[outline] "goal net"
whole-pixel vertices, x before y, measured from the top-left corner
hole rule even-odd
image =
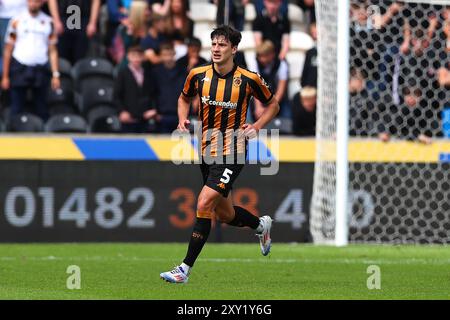
[[[385,1],[381,0],[350,0],[349,82],[348,183],[348,238],[349,242],[400,243],[450,243],[450,140],[444,129],[448,124],[450,93],[448,81],[450,37],[450,1],[434,0]],[[315,173],[310,215],[310,228],[315,243],[334,243],[336,228],[336,185],[339,177],[336,172],[337,106],[337,84],[339,80],[337,55],[338,39],[338,7],[344,0],[316,0],[316,8],[318,36],[318,63],[319,67]]]

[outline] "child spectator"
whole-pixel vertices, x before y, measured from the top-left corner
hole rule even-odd
[[[292,102],[293,126],[293,134],[299,136],[315,136],[316,116],[316,89],[312,87],[304,87],[299,93],[295,95]]]
[[[154,87],[151,73],[148,68],[143,67],[144,53],[142,49],[136,45],[128,49],[127,57],[128,65],[121,68],[118,74],[114,89],[115,99],[119,106],[120,111],[119,118],[122,124],[122,128],[124,132],[143,133],[149,131],[149,121],[155,118],[157,114],[156,110],[152,107],[152,100],[154,92]]]

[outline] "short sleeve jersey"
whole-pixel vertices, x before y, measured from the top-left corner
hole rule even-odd
[[[209,64],[192,69],[186,79],[182,94],[188,97],[193,97],[197,94],[200,98],[199,119],[202,124],[202,154],[205,155],[205,150],[208,145],[212,146],[209,154],[213,156],[221,154],[219,147],[223,144],[223,155],[227,155],[233,152],[241,153],[245,153],[245,142],[240,139],[236,142],[235,137],[236,132],[243,126],[246,121],[247,111],[251,97],[255,97],[263,103],[267,103],[272,99],[273,95],[271,89],[264,79],[258,74],[236,65],[228,74],[222,76],[214,69],[213,62]],[[218,140],[217,135],[221,133],[223,140]]]

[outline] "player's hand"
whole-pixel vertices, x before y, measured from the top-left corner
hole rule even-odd
[[[187,119],[184,120],[179,122],[178,127],[177,125],[177,129],[183,132],[189,132],[189,128],[188,128],[190,124],[190,121]]]
[[[253,124],[245,123],[242,127],[243,130],[244,128],[244,134],[246,138],[247,139],[249,140],[257,137],[257,134],[258,130]]]

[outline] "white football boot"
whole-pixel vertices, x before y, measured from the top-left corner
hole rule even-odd
[[[173,283],[187,283],[189,274],[184,272],[186,271],[180,266],[176,266],[173,270],[166,272],[164,272],[160,274],[160,278],[168,282]]]
[[[257,233],[258,238],[259,236],[261,252],[263,256],[267,256],[270,252],[271,246],[270,229],[271,231],[272,221],[273,221],[271,217],[267,215],[260,217],[260,223],[261,223],[263,227],[263,231],[259,233]]]

